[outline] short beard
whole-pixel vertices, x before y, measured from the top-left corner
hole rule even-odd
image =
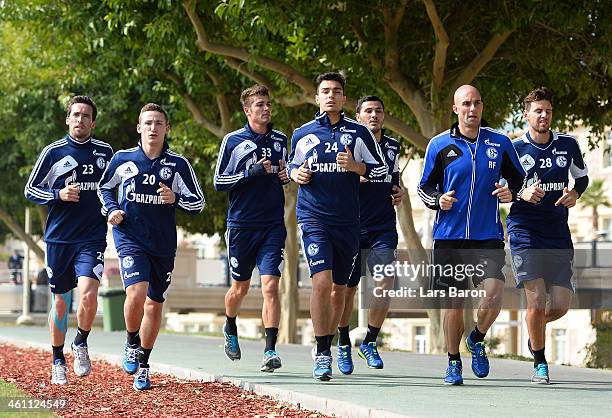
[[[535,127],[531,127],[533,128],[535,132],[542,134],[546,133],[550,130],[549,129],[548,127],[544,129],[542,129]]]

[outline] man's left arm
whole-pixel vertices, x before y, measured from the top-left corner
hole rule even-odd
[[[575,138],[572,138],[573,142],[570,152],[571,163],[570,166],[569,171],[574,180],[574,186],[570,191],[568,187],[564,188],[562,196],[556,201],[555,206],[563,205],[568,208],[575,206],[577,200],[584,192],[587,188],[589,183],[588,173],[588,169],[584,160],[579,146]]]
[[[174,203],[175,205],[189,213],[196,214],[201,212],[205,205],[205,199],[199,183],[191,165],[185,158],[181,170],[176,173],[173,180],[171,189],[175,194],[176,199]]]
[[[379,145],[372,133],[369,129],[363,127],[363,129],[358,137],[357,137],[354,149],[354,158],[357,163],[362,163],[365,165],[365,169],[363,173],[357,173],[368,179],[377,179],[384,178],[388,172],[388,168]]]

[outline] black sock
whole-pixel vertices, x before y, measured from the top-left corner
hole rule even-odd
[[[320,354],[330,349],[329,340],[328,336],[326,335],[324,336],[315,336],[316,342],[316,354]]]
[[[327,336],[328,338],[327,350],[328,349],[330,349],[331,351],[332,342],[335,336],[335,334],[331,334]]]
[[[533,350],[534,358],[534,367],[535,367],[539,364],[547,364],[547,362],[545,356],[545,347],[541,348],[543,349],[537,350]]]
[[[232,317],[230,317],[226,315],[226,317],[225,332],[229,335],[237,335],[236,316]]]
[[[275,350],[275,345],[277,340],[278,332],[278,328],[265,328],[265,339],[266,343],[265,350],[263,351]]]
[[[140,345],[141,340],[140,342],[139,330],[137,330],[133,332],[127,331],[127,340],[128,344],[132,345]]]
[[[139,363],[140,367],[148,367],[149,358],[152,351],[152,347],[151,349],[146,349],[141,347],[138,359],[139,357]]]
[[[341,327],[338,327],[339,336],[338,343],[339,346],[351,346],[351,343],[349,333],[349,325]]]
[[[455,354],[451,354],[449,351],[448,354],[449,361],[457,361],[461,362],[460,352],[459,354],[459,352]]]
[[[77,346],[87,346],[87,339],[89,334],[91,330],[87,331],[84,330],[79,327],[77,327],[77,333],[74,341],[74,345]]]
[[[379,332],[381,328],[378,328],[371,325],[368,325],[368,330],[365,337],[363,341],[364,344],[367,344],[371,342],[375,342],[377,339]]]
[[[53,356],[53,361],[54,365],[57,359],[61,360],[64,364],[65,362],[65,357],[63,351],[64,346],[63,344],[59,346],[52,346]]]
[[[486,333],[481,333],[478,329],[476,325],[470,336],[471,341],[474,343],[482,342],[484,340],[485,334]]]

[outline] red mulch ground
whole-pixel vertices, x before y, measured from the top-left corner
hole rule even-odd
[[[72,358],[67,356],[69,385],[50,385],[51,358],[49,352],[0,344],[0,378],[15,385],[31,396],[40,399],[68,399],[68,408],[57,412],[59,416],[70,417],[95,416],[182,417],[189,416],[224,417],[271,417],[278,416],[308,418],[317,418],[326,416],[281,404],[266,397],[255,395],[228,384],[188,381],[161,374],[152,374],[153,389],[137,393],[132,387],[133,379],[115,366],[103,361],[92,361],[92,374],[84,378],[77,378],[72,371]]]

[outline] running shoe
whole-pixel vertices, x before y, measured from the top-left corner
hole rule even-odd
[[[343,374],[348,375],[352,374],[354,367],[351,350],[351,345],[346,345],[342,346],[338,345],[337,350],[338,355],[337,358],[337,366],[339,371]]]
[[[73,342],[71,346],[74,359],[73,368],[74,372],[77,376],[82,377],[89,375],[91,372],[91,362],[88,353],[88,346],[80,345],[76,346]]]
[[[135,376],[133,386],[134,389],[138,391],[147,390],[151,388],[151,382],[149,376],[149,366],[143,367],[139,367],[138,372]]]
[[[462,362],[457,360],[450,360],[448,366],[446,370],[446,375],[444,379],[444,383],[448,385],[463,385],[462,372]]]
[[[489,373],[489,362],[486,354],[486,350],[484,340],[483,342],[473,343],[471,340],[471,333],[466,340],[466,345],[469,351],[472,355],[472,360],[471,367],[474,373],[478,378],[482,378],[486,377]]]
[[[550,384],[548,366],[546,363],[540,363],[534,368],[534,372],[531,378],[531,382],[541,384]]]
[[[131,345],[126,342],[125,344],[123,357],[122,362],[122,369],[127,373],[131,375],[135,374],[138,370],[139,366],[138,356],[140,352],[140,348],[138,344]]]
[[[227,358],[233,361],[241,359],[241,353],[238,341],[237,335],[233,335],[227,334],[224,329],[225,344],[224,342],[224,351]]]
[[[272,350],[267,350],[264,354],[262,365],[260,369],[263,372],[274,372],[274,370],[281,368],[282,364],[279,356],[276,351]]]
[[[332,360],[331,351],[327,350],[322,353],[317,354],[315,358],[313,372],[313,378],[322,381],[328,381],[332,379]]]
[[[377,350],[377,346],[376,342],[371,342],[366,344],[364,342],[360,345],[358,353],[360,357],[366,360],[368,368],[377,369],[383,369],[383,362]]]
[[[60,359],[56,359],[52,367],[52,373],[51,384],[64,385],[68,383],[67,376],[67,368],[64,361]]]

